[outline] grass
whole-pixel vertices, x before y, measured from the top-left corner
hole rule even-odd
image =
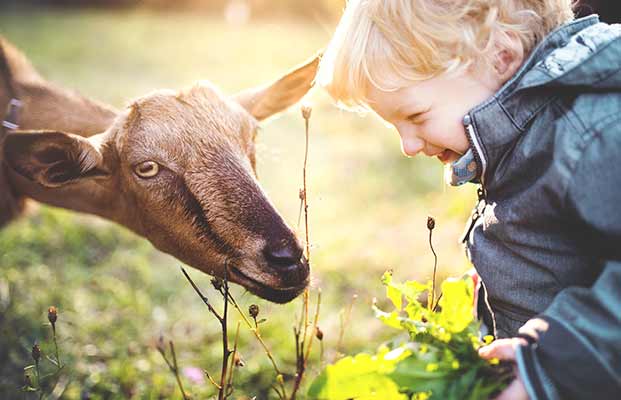
[[[96,218],[41,206],[0,233],[0,398],[19,398],[24,366],[31,364],[30,351],[34,342],[39,341],[45,355],[53,352],[50,327],[46,323],[47,307],[54,304],[59,310],[57,328],[62,362],[67,365],[62,398],[77,399],[89,392],[91,399],[128,398],[181,398],[175,379],[154,347],[160,335],[174,342],[180,367],[198,367],[217,372],[220,362],[220,328],[179,272],[179,262],[153,249],[148,242],[115,225]],[[473,188],[449,189],[442,185],[442,169],[437,161],[420,158],[407,159],[400,154],[398,135],[375,118],[337,110],[321,91],[311,95],[313,106],[308,167],[311,250],[313,258],[313,286],[323,288],[322,311],[319,324],[324,334],[325,358],[332,359],[338,338],[339,314],[354,293],[358,295],[343,345],[346,352],[360,351],[384,339],[370,309],[371,298],[384,294],[378,278],[385,269],[393,268],[397,279],[425,279],[431,276],[434,258],[427,246],[426,215],[435,215],[434,245],[439,255],[439,277],[460,273],[468,266],[457,240],[474,199]],[[334,25],[331,21],[261,20],[242,26],[226,25],[219,16],[183,14],[159,14],[143,11],[117,12],[95,11],[44,11],[0,13],[0,32],[24,51],[43,75],[58,83],[121,108],[130,99],[161,87],[180,88],[206,78],[230,93],[269,81],[326,45]],[[287,221],[294,227],[297,218],[304,152],[304,126],[298,108],[264,124],[258,139],[258,170],[263,186]],[[261,325],[261,332],[283,369],[295,372],[295,351],[291,317],[299,312],[299,301],[283,306],[266,303],[236,287],[230,287],[243,310],[257,302],[268,321]],[[235,374],[236,397],[272,398],[273,369],[250,333],[241,330],[238,347],[246,365]],[[186,390],[199,399],[215,394],[210,383],[197,384],[182,376]],[[190,270],[193,279],[203,288],[209,287],[209,277]],[[316,354],[312,355],[307,374],[313,376],[318,370]]]

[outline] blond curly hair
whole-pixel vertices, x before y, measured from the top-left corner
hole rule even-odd
[[[516,43],[515,38],[519,38],[524,54],[528,54],[542,38],[555,28],[573,19],[572,0],[348,0],[345,10],[334,35],[324,54],[316,81],[328,90],[331,96],[342,106],[354,108],[367,108],[366,92],[370,84],[383,91],[397,90],[410,83],[489,62],[494,48],[507,48]]]

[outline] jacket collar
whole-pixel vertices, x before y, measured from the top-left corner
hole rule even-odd
[[[502,157],[514,141],[525,129],[528,124],[546,104],[552,101],[555,95],[554,91],[525,90],[542,84],[551,78],[543,72],[533,69],[536,63],[545,58],[552,50],[564,46],[573,35],[589,26],[599,23],[599,18],[595,15],[573,21],[558,28],[551,33],[534,49],[515,75],[507,82],[490,99],[471,110],[464,119],[472,146],[478,156],[479,168],[482,184],[489,182]]]

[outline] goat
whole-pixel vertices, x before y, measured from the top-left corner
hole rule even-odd
[[[236,96],[226,96],[210,83],[202,82],[182,91],[158,90],[137,99],[120,111],[54,85],[42,78],[20,52],[5,40],[0,40],[8,72],[0,89],[0,107],[6,107],[12,97],[20,98],[19,129],[8,132],[0,140],[0,226],[12,220],[22,212],[26,199],[99,216],[117,223],[148,239],[155,247],[204,272],[219,277],[226,277],[269,301],[283,303],[291,300],[303,291],[309,281],[309,266],[294,234],[274,208],[257,181],[255,167],[255,140],[259,122],[286,109],[300,100],[312,86],[319,59],[315,57],[268,85],[243,91]]]

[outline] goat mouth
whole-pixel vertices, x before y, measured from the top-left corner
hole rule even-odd
[[[230,266],[229,272],[232,272],[236,281],[243,286],[256,295],[272,302],[281,304],[286,303],[296,298],[305,289],[308,284],[308,278],[298,285],[279,288],[274,288],[247,275],[235,266]]]

